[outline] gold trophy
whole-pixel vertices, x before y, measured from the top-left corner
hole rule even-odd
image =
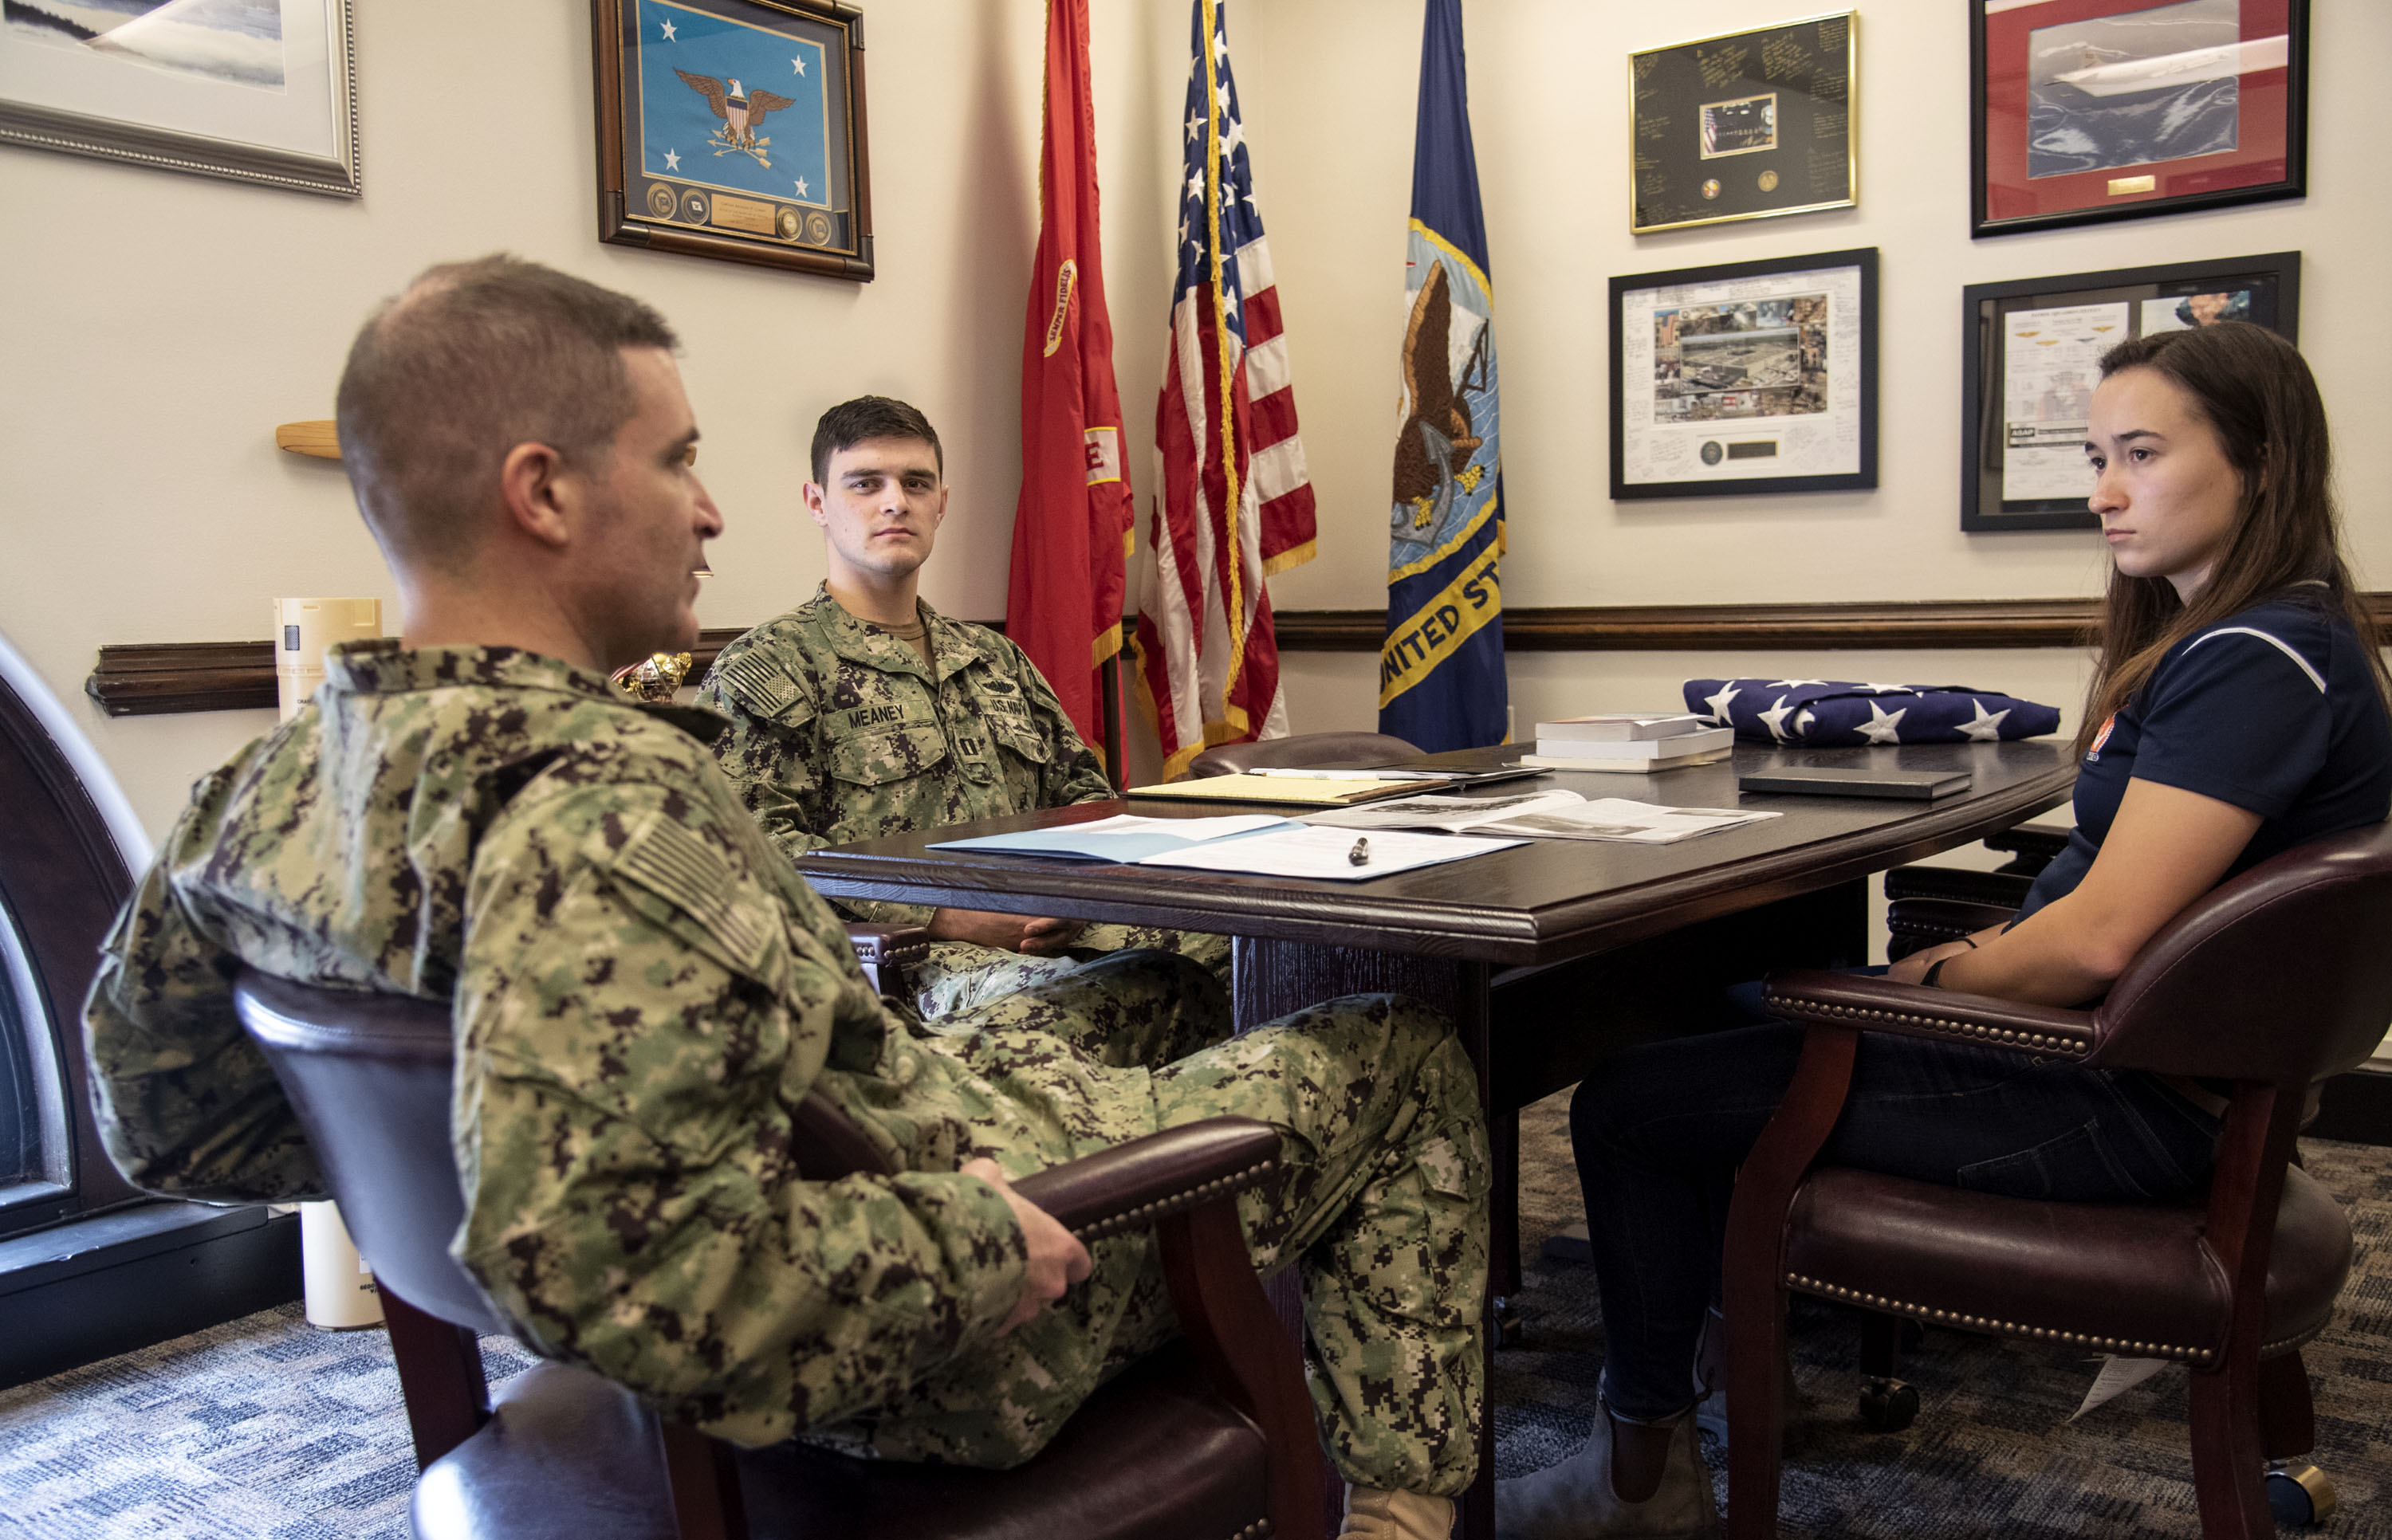
[[[646,659],[615,671],[611,677],[614,683],[633,700],[653,704],[670,704],[693,664],[693,654],[683,652],[676,654],[656,653]]]

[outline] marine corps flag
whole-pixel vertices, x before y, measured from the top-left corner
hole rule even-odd
[[[1121,450],[1121,416],[1112,361],[1112,336],[1102,285],[1089,70],[1087,0],[1048,0],[1041,188],[1042,225],[1027,311],[1021,388],[1022,477],[1013,533],[1006,630],[1045,675],[1084,742],[1105,744],[1097,670],[1121,648],[1126,563],[1135,514]]]
[[[1468,116],[1460,0],[1426,0],[1407,271],[1408,317],[1401,355],[1400,421],[1394,461],[1388,613],[1382,654],[1379,729],[1432,753],[1502,743],[1507,733],[1507,692],[1502,644],[1500,561],[1503,549],[1497,370],[1486,242]]]

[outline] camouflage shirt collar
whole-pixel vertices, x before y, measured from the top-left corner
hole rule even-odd
[[[829,592],[826,582],[818,587],[816,604],[828,620],[827,632],[835,651],[844,657],[887,671],[928,672],[911,644],[854,616]],[[916,597],[917,613],[927,629],[940,679],[946,678],[967,664],[982,659],[983,653],[972,638],[973,627],[944,617],[927,602]]]
[[[409,649],[394,638],[335,644],[325,653],[327,684],[335,691],[357,694],[394,694],[455,688],[544,691],[586,698],[657,716],[707,744],[729,725],[727,719],[702,707],[639,703],[627,697],[604,675],[565,660],[513,647],[462,645]]]

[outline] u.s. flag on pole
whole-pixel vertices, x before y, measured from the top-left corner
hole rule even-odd
[[[1315,552],[1315,511],[1294,404],[1279,303],[1229,67],[1224,0],[1194,0],[1181,207],[1169,356],[1156,417],[1162,497],[1150,531],[1148,577],[1136,636],[1139,695],[1157,728],[1168,779],[1209,745],[1285,734],[1287,726],[1265,577],[1307,561]]]

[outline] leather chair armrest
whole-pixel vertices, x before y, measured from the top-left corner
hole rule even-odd
[[[1956,940],[1988,927],[2005,924],[2015,915],[2014,908],[2004,905],[1967,901],[1955,898],[1894,897],[1888,910],[1889,955],[1893,961],[1923,948]]]
[[[1280,1135],[1269,1124],[1245,1118],[1218,1117],[1164,1130],[1038,1172],[1013,1184],[1020,1196],[1042,1209],[1086,1242],[1104,1238],[1246,1189],[1274,1171],[1280,1149]]]
[[[1989,849],[2011,853],[2014,859],[2001,869],[2002,873],[2022,874],[2031,879],[2065,849],[2072,830],[2046,825],[2025,824],[1987,836],[1982,842]]]
[[[2033,1005],[1873,977],[1807,969],[1772,973],[1764,982],[1765,1005],[1773,1014],[1788,1020],[2010,1048],[2034,1054],[2080,1058],[2090,1053],[2096,1037],[2092,1013]]]
[[[928,951],[931,939],[927,927],[916,925],[889,925],[852,923],[845,925],[846,935],[860,963],[867,964],[905,964],[919,960]]]
[[[2024,901],[2033,880],[2018,874],[1923,865],[1911,865],[1892,869],[1885,874],[1885,895],[1890,901],[1898,902],[1907,899],[1947,900],[2014,910]]]

